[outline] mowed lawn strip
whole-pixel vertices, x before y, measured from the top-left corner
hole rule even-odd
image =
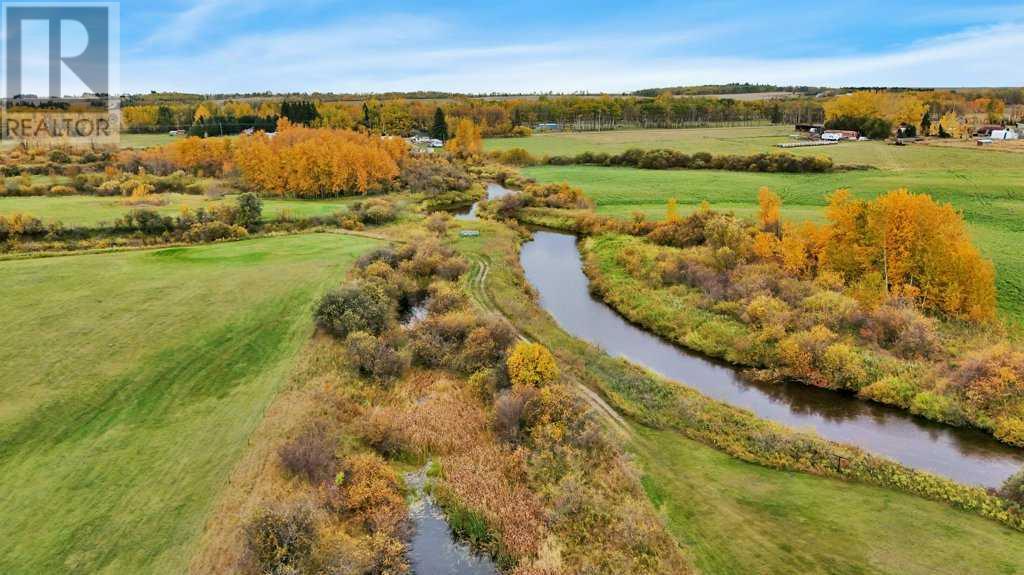
[[[697,170],[647,170],[590,166],[538,167],[523,169],[525,174],[542,182],[567,182],[580,187],[597,202],[597,213],[627,219],[635,212],[643,213],[652,219],[663,219],[667,201],[674,197],[679,203],[681,212],[693,211],[705,200],[715,209],[734,212],[742,216],[753,216],[758,208],[758,189],[763,186],[771,187],[783,200],[782,216],[786,220],[824,222],[826,195],[839,188],[849,188],[854,195],[866,199],[904,186],[914,193],[928,193],[938,201],[949,202],[962,212],[978,248],[996,264],[999,307],[1004,316],[1024,325],[1024,258],[1019,257],[1019,246],[1024,244],[1024,156],[995,152],[1002,156],[1019,157],[1020,165],[999,171],[934,169],[899,172],[880,170],[853,171],[824,174],[779,174]]]
[[[6,573],[182,573],[213,503],[268,404],[282,384],[294,356],[312,332],[310,311],[317,296],[342,278],[354,259],[379,241],[334,234],[311,234],[166,250],[0,262],[0,313],[6,320],[0,338],[0,495],[2,506],[0,570]]]
[[[162,205],[132,205],[125,203],[125,198],[117,197],[77,195],[49,197],[45,196],[7,197],[0,198],[0,216],[21,213],[32,215],[48,223],[59,221],[66,226],[96,227],[102,225],[109,225],[116,219],[136,209],[152,210],[166,216],[177,216],[184,205],[193,210],[201,208],[209,209],[212,204],[220,201],[197,195],[170,193],[157,196],[167,202]],[[264,199],[264,220],[274,219],[284,211],[294,217],[328,216],[340,211],[346,211],[348,206],[355,202],[367,199],[362,197],[347,197],[324,200]],[[234,202],[233,197],[227,196],[223,201]]]

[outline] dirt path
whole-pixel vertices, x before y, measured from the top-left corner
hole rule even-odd
[[[469,276],[468,285],[471,296],[476,304],[484,310],[503,316],[515,327],[515,323],[505,315],[495,301],[487,288],[487,281],[490,271],[490,260],[485,256],[470,256],[473,263]],[[633,438],[633,432],[626,420],[619,414],[596,392],[578,381],[575,380],[573,388],[577,395],[592,408],[597,415],[604,421],[609,429],[627,438]],[[520,339],[528,342],[532,340],[516,328]]]

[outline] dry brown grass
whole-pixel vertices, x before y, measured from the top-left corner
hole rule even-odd
[[[1024,153],[1024,139],[1020,140],[994,141],[991,145],[978,146],[975,139],[956,139],[952,138],[946,139],[932,138],[928,138],[917,144],[933,147],[971,149],[983,150],[989,152],[997,152]]]
[[[501,542],[502,551],[518,560],[528,560],[537,555],[547,534],[544,518],[544,509],[539,499],[528,487],[525,453],[519,450],[513,451],[495,444],[491,443],[482,444],[469,450],[442,458],[443,478],[440,487],[443,499],[452,499],[484,516],[497,533]]]
[[[331,354],[320,353],[335,345],[327,337],[315,337],[303,352],[299,365],[287,389],[283,390],[265,413],[262,422],[250,439],[248,451],[236,466],[211,513],[190,564],[189,573],[196,574],[229,573],[236,570],[244,555],[243,525],[266,501],[291,498],[302,492],[289,480],[281,473],[276,452],[313,417],[323,412],[325,390],[337,387],[343,382],[335,376],[324,375],[309,380],[301,375],[310,373],[321,360]]]

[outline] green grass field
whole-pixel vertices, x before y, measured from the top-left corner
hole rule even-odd
[[[122,133],[119,137],[119,146],[123,148],[138,149],[163,145],[182,138],[181,136],[173,137],[167,133],[147,134],[142,134]],[[15,142],[8,140],[0,143],[0,149],[4,149],[13,147],[17,145]],[[226,137],[233,138],[238,136],[227,136]]]
[[[0,341],[0,541],[4,542],[0,568],[4,573],[183,573],[213,504],[271,400],[285,381],[294,357],[313,331],[310,311],[317,296],[343,277],[353,259],[377,241],[335,234],[310,234],[184,248],[0,262],[0,315],[5,319]]]
[[[164,145],[184,138],[181,136],[171,136],[167,133],[149,134],[138,134],[122,133],[120,136],[120,148],[144,148]],[[239,136],[224,136],[230,138],[235,138]],[[211,133],[211,137],[216,136]]]
[[[847,484],[804,474],[777,471],[740,461],[674,433],[637,428],[637,438],[630,444],[645,474],[643,482],[651,500],[664,511],[670,531],[689,550],[702,574],[858,574],[863,573],[976,575],[1024,573],[1024,535],[979,517],[969,516],[944,505],[925,501],[913,496],[858,484]]]
[[[704,575],[789,574],[919,574],[978,575],[1024,573],[1024,535],[997,523],[938,503],[888,489],[766,468],[743,462],[672,431],[655,431],[633,424],[634,435],[625,441],[644,474],[643,481],[652,502],[663,510],[670,530]],[[605,378],[625,377],[620,362],[567,334],[522,290],[512,265],[503,264],[513,258],[513,232],[493,223],[473,222],[471,226],[484,232],[479,238],[459,238],[457,248],[477,260],[490,261],[489,272],[478,282],[469,279],[474,295],[483,305],[505,314],[523,333],[552,349],[564,364],[588,371],[602,390],[615,389]]]
[[[667,200],[674,197],[686,212],[706,200],[715,208],[750,215],[756,212],[758,188],[768,185],[783,198],[783,218],[795,220],[823,221],[827,193],[846,186],[857,196],[868,198],[903,186],[916,193],[927,193],[939,201],[951,203],[962,212],[980,249],[996,264],[1000,306],[1003,312],[1018,322],[1024,322],[1024,263],[1017,246],[1024,244],[1024,156],[996,152],[999,156],[1021,157],[1019,164],[998,169],[946,169],[937,161],[935,168],[900,171],[884,170],[843,171],[825,174],[778,174],[693,170],[660,171],[589,166],[546,166],[523,169],[524,173],[542,182],[566,182],[583,188],[597,203],[599,213],[624,218],[637,211],[657,220],[663,217]],[[948,150],[930,148],[940,155]]]
[[[781,151],[775,144],[791,141],[792,125],[755,127],[657,130],[635,130],[600,132],[541,134],[526,138],[502,138],[485,140],[485,150],[524,148],[537,157],[548,155],[573,155],[587,151],[595,152],[618,153],[631,148],[666,148],[679,150],[687,153],[706,152],[714,154],[749,154]],[[785,151],[802,156],[829,156],[839,165],[866,165],[885,170],[902,171],[923,169],[966,170],[1020,169],[1024,161],[1024,154],[1000,151],[999,147],[988,147],[983,149],[938,147],[922,145],[896,146],[880,141],[864,142],[845,142],[838,145],[790,149]]]
[[[164,194],[158,197],[166,199],[166,204],[158,206],[135,206],[123,204],[123,197],[79,196],[66,196],[52,197],[40,196],[0,198],[0,215],[9,215],[17,212],[26,213],[40,218],[46,222],[59,221],[68,226],[80,226],[91,227],[112,221],[134,209],[152,209],[166,215],[177,215],[183,205],[195,209],[217,201],[200,195],[175,194]],[[326,200],[286,200],[264,199],[264,219],[272,219],[285,210],[295,217],[327,216],[344,209],[352,203],[365,199],[361,197],[348,197]]]

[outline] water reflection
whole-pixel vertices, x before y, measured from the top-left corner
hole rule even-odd
[[[467,206],[459,207],[448,211],[454,214],[456,220],[473,221],[477,219],[477,213],[479,202]],[[496,183],[491,183],[487,185],[487,200],[494,200],[505,196],[514,192]]]
[[[406,474],[406,484],[417,493],[416,501],[410,505],[410,516],[415,525],[415,533],[410,543],[408,554],[414,574],[419,575],[498,575],[498,571],[490,559],[475,553],[465,544],[455,540],[441,510],[424,491],[425,471]]]
[[[1024,452],[1002,444],[981,432],[935,424],[901,411],[861,400],[852,395],[793,383],[772,384],[751,382],[740,377],[733,368],[683,350],[629,323],[609,307],[591,297],[574,236],[548,231],[538,231],[533,241],[523,246],[521,259],[527,278],[540,294],[540,303],[568,333],[597,345],[613,356],[620,356],[701,391],[705,395],[751,411],[761,417],[799,428],[812,428],[826,438],[856,445],[878,454],[888,456],[909,466],[938,473],[965,483],[996,487],[1024,464]]]

